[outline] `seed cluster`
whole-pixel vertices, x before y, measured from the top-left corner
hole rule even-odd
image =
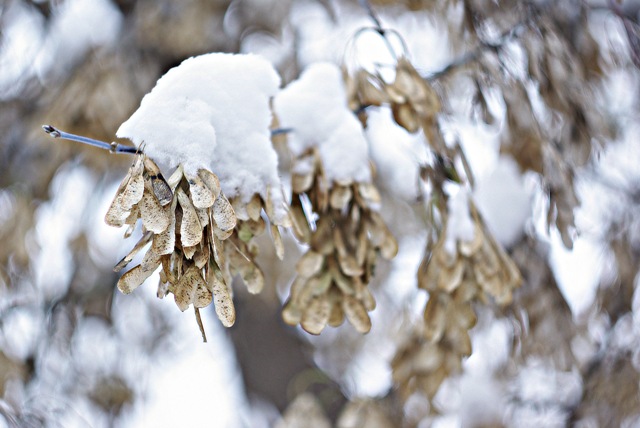
[[[143,236],[133,248],[114,268],[119,271],[129,264],[138,252],[150,244],[140,264],[123,274],[118,283],[118,288],[125,294],[131,293],[162,265],[157,297],[163,298],[168,292],[173,294],[178,307],[184,312],[191,304],[197,310],[213,303],[217,314],[223,325],[229,327],[235,322],[235,309],[232,301],[231,278],[239,273],[252,293],[260,292],[264,283],[263,275],[253,260],[255,252],[251,246],[251,239],[265,230],[266,224],[261,215],[262,210],[272,213],[273,209],[256,194],[246,205],[237,199],[229,201],[221,191],[220,182],[215,174],[205,169],[200,169],[194,174],[186,173],[180,165],[169,179],[165,180],[156,164],[143,154],[139,154],[120,186],[105,218],[108,225],[118,226],[129,225],[124,237],[130,236],[139,218],[142,222]],[[271,225],[278,254],[282,254],[282,244],[277,226]]]
[[[437,241],[424,258],[418,272],[418,285],[429,292],[429,299],[424,312],[424,322],[420,329],[396,356],[392,364],[394,380],[399,384],[407,396],[417,389],[421,390],[430,398],[434,397],[441,383],[452,374],[460,372],[463,357],[469,356],[472,350],[469,330],[476,324],[476,316],[472,303],[479,302],[487,304],[491,300],[501,306],[511,303],[513,290],[521,285],[522,279],[517,267],[487,230],[475,207],[470,203],[471,218],[475,227],[473,239],[468,242],[458,241],[453,255],[446,247],[446,223]]]
[[[310,247],[296,265],[297,276],[292,285],[290,295],[283,311],[283,318],[288,324],[295,325],[300,324],[308,333],[319,334],[327,324],[338,327],[344,320],[345,316],[360,333],[367,333],[372,326],[368,313],[375,308],[375,300],[367,286],[373,274],[378,254],[387,259],[394,257],[397,252],[397,243],[380,216],[373,208],[380,202],[380,196],[375,186],[370,183],[347,181],[328,183],[317,149],[312,149],[295,160],[294,164],[313,165],[303,173],[294,173],[292,178],[293,196],[290,214],[293,231],[297,239]],[[293,171],[302,169],[294,166]]]

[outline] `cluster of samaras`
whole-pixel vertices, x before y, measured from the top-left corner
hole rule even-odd
[[[295,164],[313,165],[304,173],[294,173],[292,179],[293,197],[290,212],[293,232],[298,240],[309,245],[309,249],[301,258],[296,266],[297,276],[292,285],[290,295],[283,311],[283,320],[292,325],[300,324],[308,333],[319,334],[326,325],[338,326],[347,318],[359,332],[366,333],[372,328],[368,312],[375,308],[375,301],[367,286],[372,277],[378,254],[387,259],[393,258],[397,251],[397,243],[380,216],[372,207],[380,203],[380,196],[375,186],[370,183],[348,181],[328,183],[317,149],[313,149],[294,160]],[[313,218],[313,212],[320,216],[316,222]],[[303,205],[308,203],[311,209],[305,209]]]
[[[418,272],[418,285],[429,292],[429,299],[424,312],[424,322],[416,337],[395,358],[393,364],[395,381],[403,388],[403,393],[408,395],[420,388],[432,399],[441,383],[452,374],[460,372],[462,365],[462,358],[470,355],[472,350],[469,330],[476,324],[476,316],[472,304],[478,301],[485,303],[490,299],[502,306],[511,303],[513,291],[521,285],[522,279],[517,267],[487,230],[474,205],[470,204],[471,217],[475,227],[473,240],[466,242],[458,241],[453,254],[445,246],[446,224],[438,240],[423,260]]]
[[[441,109],[441,103],[437,93],[433,88],[415,69],[408,59],[402,57],[397,62],[395,78],[394,82],[389,84],[379,75],[371,73],[363,69],[358,70],[353,77],[345,75],[349,105],[352,110],[360,112],[363,107],[372,106],[390,105],[395,121],[409,132],[414,133],[422,129],[431,144],[440,144],[440,137],[437,132],[436,118]],[[366,119],[361,116],[363,123]]]
[[[235,309],[232,301],[231,282],[232,275],[241,274],[250,292],[258,293],[264,285],[263,275],[253,260],[253,252],[249,244],[252,237],[263,232],[267,226],[261,215],[262,208],[272,214],[272,207],[257,195],[246,205],[234,200],[230,202],[221,191],[220,183],[216,175],[205,169],[198,170],[196,174],[187,174],[180,165],[169,179],[165,180],[156,164],[143,154],[139,154],[121,184],[105,218],[107,225],[118,226],[129,225],[124,237],[130,236],[139,218],[142,222],[144,234],[131,252],[116,265],[115,271],[123,269],[139,251],[151,243],[140,264],[126,272],[118,281],[118,288],[124,293],[130,293],[147,279],[161,265],[158,296],[162,298],[168,293],[174,294],[177,306],[184,312],[192,303],[196,309],[205,307],[213,302],[218,316],[225,326],[231,326],[235,320]],[[277,226],[271,225],[278,254],[282,255],[282,245]]]

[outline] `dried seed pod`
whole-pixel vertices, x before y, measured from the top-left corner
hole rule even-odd
[[[204,279],[202,278],[201,271],[196,266],[191,265],[177,283],[174,291],[175,301],[180,310],[184,312],[194,300],[198,287],[204,287]]]
[[[157,254],[162,255],[170,254],[174,251],[176,236],[176,217],[175,212],[177,204],[178,198],[174,198],[170,205],[168,214],[169,220],[169,225],[163,232],[153,235],[153,241],[152,248]]]
[[[246,205],[246,210],[250,219],[256,221],[262,220],[261,217],[262,207],[263,209],[262,202],[260,196],[256,194],[252,198]]]
[[[147,231],[143,236],[128,254],[119,262],[114,266],[113,271],[118,272],[124,268],[127,264],[131,262],[137,253],[143,248],[150,242],[154,236],[151,231]]]
[[[213,294],[213,300],[217,316],[225,327],[231,327],[235,322],[236,315],[230,290],[223,278],[222,273],[218,267],[210,263],[208,282],[211,285]]]
[[[216,224],[217,228],[224,232],[231,231],[236,226],[237,220],[233,209],[231,205],[225,196],[222,193],[215,201],[212,208],[213,212],[213,218]]]
[[[352,191],[350,187],[339,186],[335,186],[331,191],[330,200],[330,205],[333,209],[340,210],[345,209],[351,200],[352,196]]]
[[[231,296],[231,272],[240,273],[250,292],[257,293],[264,287],[264,277],[252,258],[256,256],[249,245],[254,236],[264,232],[266,224],[262,216],[263,202],[259,195],[255,195],[248,204],[242,204],[239,198],[233,198],[245,215],[245,221],[238,222],[232,205],[221,192],[219,180],[212,172],[202,169],[195,175],[186,174],[180,165],[166,182],[154,162],[141,155],[134,164],[120,187],[108,216],[108,220],[115,224],[121,223],[124,217],[131,230],[139,217],[147,230],[143,238],[116,267],[121,268],[131,261],[137,253],[151,241],[151,246],[140,265],[125,273],[118,282],[118,286],[124,293],[130,293],[155,271],[158,266],[162,265],[157,295],[161,298],[168,293],[173,293],[178,307],[184,312],[192,303],[197,310],[214,303],[219,318],[224,326],[231,326],[235,320],[235,312]],[[278,222],[271,225],[278,253],[282,257],[283,247],[277,224],[287,224],[287,219],[274,219]],[[159,199],[163,195],[171,195],[168,204]],[[269,209],[267,201],[265,209]]]
[[[340,292],[335,288],[331,288],[327,294],[331,307],[331,312],[328,320],[328,324],[333,327],[337,327],[341,325],[344,321],[345,316],[344,311],[342,307],[342,296]]]
[[[207,187],[215,199],[221,194],[221,186],[218,177],[210,171],[203,169],[199,169],[197,174]]]
[[[193,247],[201,242],[202,238],[202,226],[197,212],[190,199],[184,191],[180,187],[176,191],[176,195],[182,211],[182,218],[180,224],[180,237],[183,248]]]
[[[319,335],[326,325],[331,314],[331,305],[326,295],[323,294],[312,299],[308,306],[304,309],[300,323],[303,329],[308,332],[315,335]]]
[[[462,358],[471,354],[471,340],[468,332],[476,324],[476,316],[471,304],[475,301],[483,302],[491,298],[498,304],[504,305],[510,302],[513,289],[520,285],[520,275],[513,263],[488,232],[471,200],[469,204],[470,218],[474,224],[474,236],[467,242],[456,241],[453,255],[445,244],[447,237],[447,214],[442,216],[445,223],[439,233],[437,241],[432,246],[432,240],[427,246],[427,251],[418,271],[418,287],[428,290],[430,294],[424,313],[424,323],[420,336],[400,349],[393,363],[394,377],[406,394],[417,387],[431,399],[435,395],[443,380],[462,369]]]
[[[160,257],[151,251],[148,251],[145,255],[140,265],[137,266],[125,273],[118,281],[117,286],[120,291],[125,294],[129,294],[144,282],[160,265]]]
[[[145,174],[151,181],[154,196],[156,197],[161,205],[165,206],[171,203],[173,195],[171,188],[161,173],[157,165],[150,159],[144,156],[143,159]]]
[[[143,164],[142,156],[136,156],[134,163],[121,183],[111,204],[105,216],[105,222],[109,225],[119,227],[123,225],[135,205],[142,199],[144,191]]]
[[[193,304],[195,308],[203,308],[208,306],[212,303],[213,297],[213,290],[210,284],[203,282],[198,288],[194,297]]]
[[[298,193],[303,193],[308,191],[311,187],[313,183],[313,176],[310,172],[309,174],[292,174],[292,188],[293,192]]]
[[[448,301],[441,292],[430,297],[424,312],[424,324],[425,328],[424,333],[424,337],[430,342],[438,342],[444,334],[447,320],[447,311]]]
[[[198,209],[204,209],[212,206],[216,198],[199,174],[194,175],[186,175],[189,186],[189,190],[193,206]]]
[[[311,230],[308,223],[302,207],[301,205],[297,205],[293,204],[290,209],[290,215],[292,226],[292,230],[296,239],[302,242],[307,243],[311,240]]]
[[[310,278],[321,270],[323,266],[325,257],[322,254],[316,253],[313,251],[309,251],[303,255],[296,265],[296,270],[299,275],[305,278]]]
[[[284,322],[290,325],[296,325],[300,323],[302,318],[302,312],[300,308],[289,299],[284,305],[282,311],[282,318]]]
[[[235,251],[231,251],[228,255],[230,264],[233,266],[232,270],[240,274],[249,292],[253,294],[259,293],[264,288],[264,277],[261,271],[253,261],[236,249]]]
[[[150,180],[144,180],[144,192],[138,205],[140,212],[140,217],[145,228],[155,233],[162,233],[169,225],[170,220],[168,215],[153,192],[152,184]]]
[[[357,331],[364,334],[369,332],[371,328],[371,321],[363,304],[354,297],[348,295],[343,297],[343,309],[347,318]]]
[[[282,261],[284,257],[284,244],[279,229],[277,225],[271,224],[270,229],[272,238],[276,252],[277,257]]]

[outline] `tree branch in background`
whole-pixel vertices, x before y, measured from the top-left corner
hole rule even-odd
[[[431,82],[444,77],[456,69],[464,66],[479,59],[479,58],[484,52],[491,51],[496,52],[507,43],[521,36],[522,32],[527,26],[529,24],[530,18],[529,18],[519,23],[512,28],[502,33],[496,42],[481,42],[479,46],[474,50],[467,53],[456,59],[439,71],[433,73],[425,77],[427,80]]]

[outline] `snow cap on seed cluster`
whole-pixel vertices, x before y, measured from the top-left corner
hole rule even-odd
[[[301,155],[309,148],[318,147],[325,173],[329,180],[367,182],[371,180],[369,165],[368,146],[360,123],[347,106],[347,98],[341,72],[336,65],[329,63],[314,63],[304,71],[299,79],[291,83],[277,95],[274,101],[274,108],[282,128],[292,128],[288,139],[290,148],[295,156]]]
[[[146,154],[162,166],[172,168],[182,164],[186,173],[195,174],[200,167],[210,170],[219,177],[224,194],[229,198],[238,197],[247,203],[255,193],[260,194],[265,200],[267,187],[273,189],[271,196],[276,210],[283,206],[277,169],[277,156],[271,145],[270,134],[271,113],[269,103],[279,88],[280,78],[270,63],[257,55],[246,55],[213,53],[187,59],[160,78],[151,92],[144,97],[139,108],[117,131],[117,136],[131,139],[136,145],[142,145]]]

